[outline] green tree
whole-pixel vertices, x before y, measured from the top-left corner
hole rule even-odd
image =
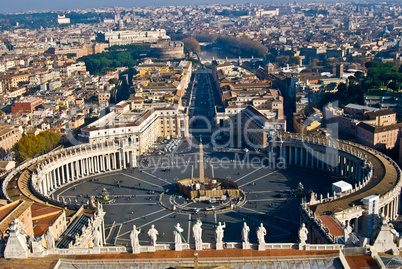
[[[115,78],[110,79],[108,82],[111,84],[115,84],[116,86],[119,82],[119,79]]]
[[[276,62],[281,66],[287,64],[289,61],[290,57],[286,55],[283,55],[276,57]]]
[[[291,56],[289,60],[289,64],[294,65],[299,65],[300,63],[300,57],[296,56]]]
[[[310,67],[316,67],[319,62],[320,62],[319,59],[312,59],[310,65]]]
[[[18,163],[25,161],[26,159],[33,158],[50,151],[56,147],[59,144],[61,137],[59,134],[49,131],[45,131],[37,135],[30,135],[22,137],[19,142],[14,145],[13,150],[15,154],[15,158]]]
[[[78,60],[86,62],[85,63],[88,71],[92,74],[99,74],[105,72],[109,70],[114,70],[118,67],[131,67],[137,64],[139,59],[146,57],[150,53],[149,49],[141,46],[133,45],[125,45],[123,46],[113,46],[109,48],[109,51],[98,54],[94,54],[82,57]]]
[[[194,38],[192,37],[186,37],[188,38],[184,38],[182,41],[184,44],[185,49],[194,53],[199,54],[201,51],[199,42]]]
[[[263,57],[267,56],[268,52],[268,48],[262,44],[258,41],[250,39],[250,38],[245,36],[239,37],[220,35],[217,39],[216,43],[221,47],[223,51],[226,51],[236,56],[247,57]]]

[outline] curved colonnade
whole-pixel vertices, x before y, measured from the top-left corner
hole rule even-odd
[[[343,225],[347,221],[360,217],[364,212],[361,203],[361,199],[374,194],[379,195],[379,210],[390,219],[396,219],[398,211],[399,197],[401,186],[401,171],[393,160],[375,150],[356,144],[344,141],[319,138],[288,133],[282,133],[269,142],[268,152],[272,152],[278,157],[285,161],[287,165],[302,166],[306,168],[330,172],[349,179],[354,183],[354,188],[350,194],[343,197],[338,197],[334,194],[329,194],[325,197],[321,196],[309,202],[302,205],[308,215],[314,217],[331,212]],[[14,200],[8,196],[9,182],[24,170],[34,167],[30,182],[30,191],[41,200],[60,206],[66,206],[72,209],[76,205],[58,201],[52,198],[52,193],[60,187],[93,175],[129,168],[135,167],[137,163],[137,155],[138,149],[137,144],[126,142],[117,142],[113,141],[79,145],[55,151],[29,161],[21,165],[4,179],[2,188],[4,196],[9,200]]]
[[[363,210],[359,204],[361,199],[371,195],[379,195],[379,212],[384,213],[387,218],[393,220],[397,217],[398,212],[399,196],[402,185],[400,168],[391,158],[373,149],[354,143],[346,141],[318,138],[287,133],[278,136],[278,140],[270,143],[271,150],[278,152],[281,157],[285,159],[288,165],[292,165],[303,166],[308,168],[330,172],[349,179],[353,183],[354,187],[351,194],[342,197],[338,197],[333,193],[323,197],[317,198],[307,204],[316,216],[331,212],[343,223],[359,215],[361,216]]]
[[[347,141],[319,138],[287,133],[283,133],[270,142],[269,149],[285,160],[287,165],[299,166],[331,173],[348,179],[354,186],[350,193],[346,195],[340,195],[333,193],[318,197],[313,193],[309,202],[303,199],[301,207],[302,218],[313,225],[308,225],[309,233],[309,242],[319,243],[318,237],[314,237],[313,227],[317,227],[327,240],[332,243],[337,243],[338,239],[330,233],[329,229],[324,225],[319,217],[325,215],[332,215],[342,228],[353,223],[355,232],[359,232],[359,218],[365,215],[377,214],[384,214],[387,219],[394,220],[398,217],[399,199],[402,185],[400,168],[391,158],[371,148]],[[362,199],[378,197],[378,204],[369,206],[363,203]]]
[[[137,162],[137,156],[138,148],[136,143],[107,141],[90,144],[84,144],[62,149],[46,154],[22,164],[18,167],[5,178],[2,188],[3,194],[9,201],[13,200],[9,194],[11,188],[7,186],[12,179],[31,167],[32,172],[29,189],[37,197],[42,200],[60,206],[67,206],[75,210],[76,205],[70,205],[65,202],[61,202],[53,199],[52,195],[54,191],[61,187],[76,181],[95,175],[128,168],[133,168]]]

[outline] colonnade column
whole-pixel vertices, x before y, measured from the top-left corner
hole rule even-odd
[[[88,176],[93,173],[93,167],[94,169],[93,164],[93,159],[92,157],[88,157],[87,159],[88,165]]]
[[[122,169],[126,169],[126,153],[123,149],[120,153],[121,156],[120,161],[121,167]]]
[[[44,193],[47,197],[48,189],[48,174],[46,173],[43,181],[44,189]]]
[[[81,176],[81,172],[80,161],[82,160],[79,160],[75,162],[76,168],[76,175],[77,179]]]
[[[92,157],[88,157],[87,159],[88,165],[88,175],[92,174],[93,172],[93,161]]]
[[[43,193],[43,186],[42,185],[43,181],[40,182],[36,184],[38,184],[39,192],[42,193]]]
[[[48,191],[49,193],[52,189],[53,185],[52,178],[53,174],[52,171],[48,173],[48,182],[47,180],[48,186]]]
[[[72,181],[70,175],[70,169],[71,163],[67,163],[66,166],[66,178],[67,182],[68,182]]]
[[[61,167],[62,184],[64,185],[66,182],[65,172],[65,168],[63,164]]]
[[[62,185],[61,181],[60,170],[59,168],[61,167],[57,167],[56,169],[55,167],[55,171],[54,169],[55,173],[56,185],[57,187]]]
[[[78,178],[82,177],[83,173],[83,159],[79,159],[77,163],[78,168],[77,166],[78,177],[76,178]]]
[[[52,183],[51,177],[51,173],[49,173],[51,172],[47,173],[47,182],[46,180],[47,187],[47,192],[49,193],[51,191]]]
[[[104,172],[104,156],[103,154],[99,156],[99,170],[100,168],[99,172]]]
[[[85,172],[85,159],[83,158],[84,159],[80,159],[80,177],[83,177]]]
[[[57,180],[56,171],[54,170],[52,170],[52,189],[54,189],[57,185]]]
[[[76,169],[75,171],[76,167],[76,162],[72,162],[71,169],[71,180],[74,181],[76,174]]]
[[[85,163],[86,172],[85,175],[88,176],[90,174],[88,158],[86,158],[84,159]]]
[[[97,172],[100,173],[101,172],[100,163],[100,159],[102,155],[97,155],[96,158]]]
[[[105,163],[106,161],[105,165],[107,166],[105,168],[108,172],[110,169],[110,154],[106,154],[105,159]]]
[[[112,153],[113,159],[113,168],[114,170],[117,169],[117,158],[116,153]]]

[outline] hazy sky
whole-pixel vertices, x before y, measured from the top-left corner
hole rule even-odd
[[[34,10],[40,11],[49,9],[52,10],[85,9],[85,8],[117,6],[124,7],[146,6],[159,5],[157,6],[174,5],[216,4],[224,4],[247,3],[252,2],[257,4],[275,2],[284,2],[279,0],[231,0],[141,0],[77,0],[0,0],[0,13],[11,12],[18,12]]]

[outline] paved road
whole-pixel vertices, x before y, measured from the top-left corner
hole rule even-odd
[[[116,199],[115,203],[103,206],[106,212],[105,224],[111,226],[114,221],[116,225],[123,224],[116,240],[118,244],[128,244],[133,223],[143,230],[139,238],[144,245],[149,241],[146,232],[153,223],[159,232],[158,242],[173,242],[173,225],[178,222],[182,224],[184,231],[184,237],[193,244],[193,240],[190,230],[196,218],[200,218],[203,223],[203,240],[207,242],[214,242],[214,230],[218,221],[226,222],[225,241],[240,241],[242,222],[246,221],[251,228],[250,238],[251,242],[256,242],[255,229],[262,221],[269,232],[266,238],[266,242],[289,242],[297,240],[296,231],[299,226],[299,217],[298,206],[301,200],[294,198],[288,197],[289,191],[296,188],[300,180],[307,189],[313,189],[320,193],[326,194],[330,190],[333,180],[323,175],[308,170],[304,170],[301,178],[299,169],[291,168],[276,171],[270,168],[247,165],[239,162],[227,162],[226,158],[237,157],[232,153],[212,154],[206,154],[206,160],[205,169],[210,165],[209,157],[220,156],[223,160],[221,165],[216,158],[213,166],[206,175],[232,180],[236,182],[240,188],[246,192],[248,202],[242,207],[229,212],[213,215],[195,214],[179,214],[161,207],[158,202],[160,194],[166,190],[174,188],[178,180],[199,174],[198,163],[193,154],[177,156],[173,160],[170,172],[162,172],[162,163],[169,160],[165,157],[153,157],[148,168],[129,170],[96,176],[96,181],[88,179],[78,184],[77,190],[73,190],[74,185],[67,186],[57,191],[56,195],[64,196],[66,200],[84,203],[89,195],[99,196],[104,188]],[[109,238],[108,242],[113,242],[116,238]],[[320,182],[320,186],[317,190],[317,182]],[[116,185],[120,180],[120,188]],[[282,197],[276,197],[280,193]]]
[[[143,245],[149,243],[147,232],[153,223],[159,232],[158,242],[173,243],[173,226],[179,222],[184,230],[183,236],[189,243],[194,243],[191,232],[192,225],[198,217],[203,223],[203,241],[214,243],[214,231],[218,222],[226,222],[224,241],[229,242],[241,241],[241,229],[245,220],[250,227],[250,241],[256,244],[256,229],[262,221],[268,232],[266,242],[289,242],[297,240],[297,230],[299,226],[299,214],[298,207],[300,200],[289,196],[290,189],[295,189],[300,181],[305,185],[306,189],[312,189],[325,195],[330,190],[333,179],[313,171],[291,168],[278,170],[274,167],[267,167],[264,155],[254,151],[245,153],[240,149],[220,148],[212,147],[209,141],[213,127],[206,131],[214,116],[214,104],[220,105],[218,94],[211,86],[209,73],[196,74],[197,85],[188,93],[190,102],[190,114],[196,119],[190,122],[190,137],[182,143],[170,154],[145,156],[149,162],[141,162],[141,167],[118,172],[108,173],[90,178],[58,190],[56,196],[64,197],[67,201],[76,202],[80,204],[86,203],[89,196],[99,196],[105,188],[115,199],[115,203],[103,206],[106,213],[105,223],[110,233],[107,243],[129,244],[129,234],[134,224],[141,229],[140,240]],[[247,203],[241,207],[225,213],[204,215],[204,213],[192,214],[177,213],[161,207],[158,201],[161,193],[175,188],[177,180],[199,176],[198,147],[200,134],[203,136],[205,169],[209,171],[206,176],[234,180],[246,194]],[[193,208],[198,206],[190,203],[185,207]],[[165,168],[170,168],[169,172],[164,172]],[[114,222],[114,228],[110,228]]]

